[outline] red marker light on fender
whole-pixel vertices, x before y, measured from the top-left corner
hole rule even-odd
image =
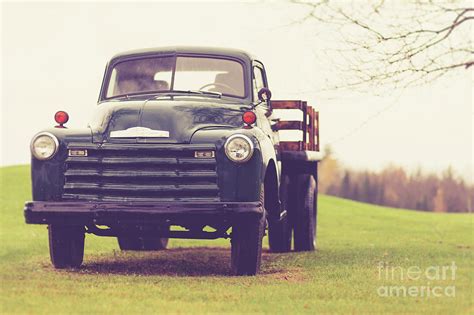
[[[56,122],[60,125],[54,127],[58,128],[65,128],[63,125],[68,122],[69,118],[69,115],[64,111],[60,111],[56,112],[54,117]]]
[[[242,117],[243,122],[248,125],[252,125],[256,120],[256,116],[254,112],[250,111],[245,111]]]

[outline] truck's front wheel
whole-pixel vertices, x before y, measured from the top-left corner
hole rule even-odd
[[[264,235],[265,225],[265,214],[260,218],[253,218],[245,220],[241,220],[232,227],[231,252],[231,263],[232,273],[235,275],[256,275],[260,268],[262,249],[262,240]]]
[[[289,252],[291,250],[291,246],[292,230],[289,221],[288,214],[285,217],[279,220],[274,219],[269,221],[268,236],[270,251],[277,253]],[[290,202],[289,198],[291,193],[290,188],[289,176],[285,176],[282,178],[281,189],[281,195],[283,203],[283,208],[288,213],[290,206]],[[273,209],[274,212],[276,210],[279,214],[279,209]],[[266,209],[268,209],[266,201],[265,205]]]
[[[50,256],[53,266],[58,269],[67,268],[77,268],[82,264],[83,260],[84,252],[85,230],[83,226],[66,226],[53,224],[48,226]]]
[[[261,217],[241,218],[232,226],[231,251],[231,267],[233,275],[256,275],[260,269],[262,249],[262,241],[265,233],[266,213],[264,206],[264,186],[262,185],[260,193],[260,200],[264,209]]]

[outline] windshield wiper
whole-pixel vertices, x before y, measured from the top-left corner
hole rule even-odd
[[[160,94],[166,94],[164,95],[175,94],[183,94],[202,95],[208,95],[215,96],[219,98],[221,98],[223,93],[206,91],[196,90],[171,90],[169,91],[164,92],[160,92]]]
[[[189,92],[197,93],[207,95],[211,95],[216,96],[220,98],[222,97],[222,93],[218,92],[210,91],[194,90],[190,90]]]
[[[218,92],[205,91],[197,90],[168,90],[164,91],[154,91],[138,92],[119,95],[114,96],[107,99],[114,100],[118,100],[125,99],[130,100],[131,97],[136,97],[148,95],[157,95],[157,97],[164,95],[185,94],[199,95],[208,96],[214,96],[220,98],[222,97],[222,93]]]

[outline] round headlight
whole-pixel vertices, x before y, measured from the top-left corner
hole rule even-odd
[[[40,160],[46,160],[52,158],[57,151],[59,146],[59,143],[56,137],[50,133],[45,132],[39,134],[34,137],[31,143],[31,151],[34,157]]]
[[[226,140],[225,147],[225,152],[228,158],[234,162],[242,163],[248,161],[252,157],[254,149],[254,145],[250,138],[244,135],[237,134],[239,135],[233,135]]]

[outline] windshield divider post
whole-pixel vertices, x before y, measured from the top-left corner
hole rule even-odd
[[[176,70],[177,60],[177,54],[175,54],[174,57],[174,61],[172,73],[171,80],[170,91],[173,91],[174,89],[174,83]]]

